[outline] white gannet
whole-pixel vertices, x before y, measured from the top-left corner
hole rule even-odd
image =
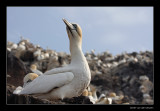
[[[13,94],[19,94],[24,87],[30,83],[36,78],[38,77],[38,75],[34,73],[28,73],[23,79],[23,84],[24,82],[23,87],[19,86],[14,90]]]
[[[23,44],[19,44],[18,48],[16,49],[21,50],[26,50],[26,48]]]
[[[90,100],[94,105],[98,99],[97,98],[97,94],[96,93],[97,91],[95,87],[93,86],[90,87],[92,88],[88,87],[89,93],[88,91],[88,96]]]
[[[18,45],[17,44],[13,44],[11,47],[11,49],[17,49]]]
[[[24,85],[22,86],[24,87],[29,83],[33,81],[33,80],[39,76],[38,74],[34,73],[29,73],[24,77],[23,81]]]
[[[112,104],[112,99],[110,98],[106,98],[105,94],[102,93],[98,99],[95,104]]]
[[[50,70],[46,72],[42,75],[33,80],[30,84],[26,85],[19,94],[33,94],[39,98],[44,99],[48,99],[50,100],[55,99],[59,99],[75,97],[79,96],[88,86],[90,84],[91,76],[90,70],[86,59],[82,51],[82,31],[79,25],[70,23],[64,19],[63,20],[66,25],[66,28],[67,32],[70,42],[71,62],[68,66],[57,68]]]
[[[36,57],[40,55],[41,54],[41,50],[39,49],[36,50],[38,51],[35,51],[33,55],[35,56],[33,57]]]
[[[153,88],[153,84],[146,75],[143,75],[139,77],[139,78],[141,85],[139,88],[142,93],[149,93]]]
[[[44,58],[47,59],[49,58],[49,53],[45,52],[47,53],[44,53]]]
[[[8,51],[11,51],[11,48],[7,48]]]
[[[97,102],[95,103],[97,104],[112,104],[112,99],[110,98],[103,97]]]

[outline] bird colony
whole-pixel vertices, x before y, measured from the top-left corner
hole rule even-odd
[[[91,50],[90,52],[85,52],[85,56],[88,62],[91,72],[91,81],[89,86],[85,89],[81,95],[81,97],[85,97],[89,100],[91,104],[154,104],[153,87],[153,52],[149,51],[139,52],[134,52],[130,53],[124,52],[120,54],[114,56],[110,53],[108,51],[97,54],[95,54],[95,50]],[[42,75],[45,72],[53,68],[65,66],[71,62],[71,55],[64,52],[57,52],[54,50],[48,48],[44,50],[40,45],[36,45],[32,44],[29,40],[23,39],[19,43],[15,43],[8,41],[7,44],[7,51],[12,54],[16,57],[22,62],[23,62],[24,66],[29,68],[32,72],[26,74],[22,80],[25,86],[26,85],[37,77]],[[15,88],[13,83],[17,81],[12,81],[12,83],[7,83],[7,90],[13,93],[18,93],[10,89],[9,85]],[[7,79],[10,78],[15,79],[7,72]],[[17,91],[22,87],[17,87]]]

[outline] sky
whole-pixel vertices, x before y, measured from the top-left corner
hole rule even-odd
[[[89,52],[94,49],[96,53],[101,53],[107,51],[114,55],[119,54],[126,52],[130,53],[136,51],[136,52],[143,51],[153,51],[153,7],[7,7],[7,40],[16,43],[20,42],[20,36],[22,36],[26,39],[29,39],[30,42],[36,45],[39,44],[42,48],[47,49],[47,47],[58,52],[63,52],[70,53],[69,46],[69,40],[67,36],[66,27],[62,19],[63,17],[67,20],[72,23],[76,23],[80,25],[82,29],[82,49],[84,53]]]

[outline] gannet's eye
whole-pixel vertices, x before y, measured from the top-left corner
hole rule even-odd
[[[77,32],[77,25],[76,24],[72,24],[76,30]]]
[[[82,36],[82,30],[80,26],[76,24],[72,24],[75,29],[79,35],[81,38]]]

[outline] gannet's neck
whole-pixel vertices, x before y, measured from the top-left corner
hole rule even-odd
[[[70,47],[71,59],[71,63],[75,63],[87,61],[85,59],[85,57],[82,51],[81,43],[70,43]]]

